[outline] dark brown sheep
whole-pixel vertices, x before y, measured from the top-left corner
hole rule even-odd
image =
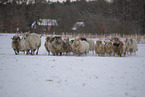
[[[15,35],[15,37],[14,35],[12,39],[11,37],[12,41],[12,47],[16,55],[20,53],[19,52],[21,48],[21,40],[19,36]]]

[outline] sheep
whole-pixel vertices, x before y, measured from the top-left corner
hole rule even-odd
[[[138,51],[137,39],[136,41],[134,38],[133,42],[134,46],[134,52]]]
[[[49,42],[48,40],[46,47],[47,45],[48,50],[54,55],[55,55],[55,50],[52,44],[52,43],[51,39],[52,40],[51,38]]]
[[[128,37],[125,41],[126,47],[126,51],[128,55],[130,52],[130,56],[133,52],[136,52],[138,50],[137,45],[137,41],[133,39],[128,39]]]
[[[121,57],[123,53],[125,57],[126,53],[126,48],[125,43],[118,38],[116,37],[114,37],[113,41],[112,39],[113,43],[113,48],[114,56],[116,54],[120,56]]]
[[[131,40],[127,38],[124,42],[125,42],[126,48],[126,53],[129,54],[130,52],[130,55],[133,51],[132,45],[131,44],[129,40]]]
[[[79,55],[84,53],[87,54],[89,51],[89,43],[85,42],[87,41],[82,41],[77,39],[75,40],[74,41],[72,45],[72,47],[74,55],[79,54],[77,55],[81,56]]]
[[[56,37],[47,37],[44,45],[46,50],[47,50],[48,54],[49,55],[50,55],[50,51],[53,55],[59,55],[55,53],[58,53],[56,52],[56,48],[55,47],[56,43],[53,42],[56,40],[57,38],[57,40],[62,38],[60,37],[54,36]],[[57,43],[58,43],[58,42],[57,41]]]
[[[22,39],[23,39],[22,44],[23,49],[24,47],[24,51],[25,49],[27,53],[25,54],[28,54],[31,49],[31,55],[33,55],[35,51],[36,50],[37,50],[36,53],[37,56],[38,54],[38,52],[41,45],[41,37],[37,34],[33,33],[29,34],[31,33],[25,33]]]
[[[95,49],[95,53],[99,55],[100,56],[101,54],[101,56],[105,54],[104,49],[104,45],[103,41],[99,40],[97,42],[96,40]]]
[[[113,54],[113,45],[111,41],[104,41],[105,45],[104,46],[104,51],[105,53],[110,55]]]
[[[63,47],[65,53],[66,51],[66,54],[70,52],[72,52],[72,48],[70,42],[69,43],[69,38],[64,38]]]
[[[89,40],[83,37],[80,37],[81,42],[82,41],[85,41],[89,43],[89,51],[92,51],[94,54],[94,41],[93,40]]]
[[[21,45],[24,51],[26,51],[26,55],[28,55],[29,51],[31,50],[29,42],[26,41],[24,37],[22,37],[21,41]]]
[[[62,55],[62,53],[64,50],[63,46],[64,44],[64,43],[61,37],[53,37],[51,40],[49,45],[48,46],[49,50],[54,54],[52,55]]]
[[[87,40],[87,41],[89,44],[89,51],[92,51],[94,55],[94,41],[92,40]]]
[[[15,35],[15,37],[14,35],[12,39],[11,37],[12,41],[12,47],[15,53],[15,55],[19,54],[19,50],[20,51],[22,47],[21,46],[21,40],[19,36]]]
[[[50,39],[51,41],[52,37],[48,37],[44,40],[46,40],[44,45],[46,50],[48,53],[48,55],[50,55],[50,51],[48,46],[50,43]]]

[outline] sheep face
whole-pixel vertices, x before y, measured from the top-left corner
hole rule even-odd
[[[18,36],[13,36],[13,38],[11,38],[14,43],[18,43],[20,41],[20,37]]]
[[[45,40],[48,42],[50,39],[50,37],[47,37]]]
[[[74,47],[79,47],[80,43],[79,41],[75,41],[74,43]]]
[[[55,38],[53,42],[55,45],[60,45],[62,43],[61,39]]]
[[[115,37],[114,37],[112,41],[113,41],[113,45],[114,47],[118,47],[120,45],[120,41],[119,38]]]
[[[99,46],[102,44],[102,41],[96,41],[96,45]]]
[[[113,45],[113,46],[118,47],[120,44],[118,42],[114,42]]]
[[[30,35],[26,33],[25,35],[24,33],[23,39],[25,39]]]

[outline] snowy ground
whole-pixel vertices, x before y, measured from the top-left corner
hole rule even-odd
[[[19,55],[15,55],[11,47],[11,39],[14,34],[0,34],[0,97],[145,97],[145,44],[138,44],[139,49],[137,53],[130,56],[122,57],[101,57],[94,55],[90,52],[87,56],[48,56],[44,46],[45,37],[42,37],[42,45],[40,49],[39,55],[25,55],[22,53]]]

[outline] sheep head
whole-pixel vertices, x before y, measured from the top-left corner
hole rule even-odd
[[[13,38],[11,38],[14,43],[18,43],[20,41],[20,37],[18,36],[13,36]]]
[[[23,36],[23,39],[26,39],[30,34],[30,32],[26,32]]]

